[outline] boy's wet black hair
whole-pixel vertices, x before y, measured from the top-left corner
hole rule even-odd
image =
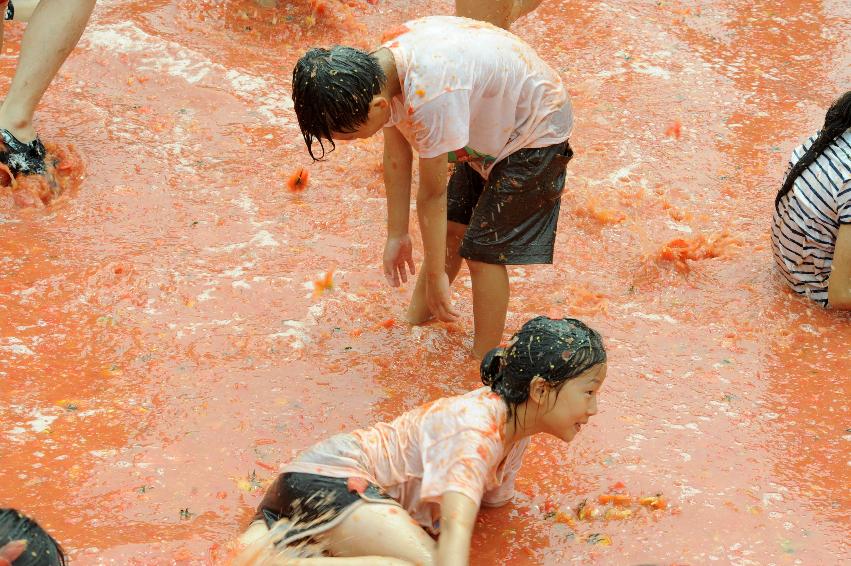
[[[480,370],[483,383],[499,394],[509,407],[509,419],[513,415],[516,421],[516,408],[529,398],[531,381],[536,377],[541,377],[558,392],[565,382],[606,361],[606,352],[600,334],[579,320],[570,318],[554,319],[539,315],[525,324],[512,338],[508,346],[491,350],[482,361]]]
[[[326,153],[323,140],[329,140],[332,152],[335,146],[331,132],[345,133],[354,131],[368,119],[369,107],[374,96],[380,93],[386,81],[386,77],[375,56],[355,48],[336,46],[330,49],[314,48],[306,52],[298,61],[293,71],[293,98],[295,112],[310,155],[315,161],[323,159]],[[314,153],[313,146],[316,140],[323,152],[318,158]]]
[[[6,508],[0,508],[0,548],[13,541],[24,539],[28,542],[25,550],[17,559],[12,562],[12,566],[65,566],[66,562],[63,550],[57,541],[50,536],[37,522],[14,509]]]
[[[775,207],[778,207],[781,199],[794,185],[795,180],[820,156],[835,139],[851,127],[851,91],[847,91],[836,100],[826,112],[825,122],[816,139],[810,147],[790,169],[782,186],[775,198]]]

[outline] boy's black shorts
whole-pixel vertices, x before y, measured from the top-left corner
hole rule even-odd
[[[448,220],[468,226],[462,241],[460,252],[461,257],[482,263],[515,265],[552,263],[557,224],[567,165],[573,155],[569,141],[546,147],[520,149],[496,164],[487,181],[466,163],[457,164],[449,180],[447,192]]]

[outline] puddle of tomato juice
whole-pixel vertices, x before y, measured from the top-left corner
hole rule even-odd
[[[310,164],[287,95],[291,67],[306,47],[344,42],[366,47],[407,18],[452,11],[447,2],[286,4],[264,9],[249,1],[180,3],[163,0],[140,5],[127,1],[100,2],[85,35],[48,92],[38,114],[42,138],[75,146],[86,168],[80,187],[37,209],[14,203],[0,211],[0,409],[0,501],[34,515],[61,541],[76,564],[220,564],[280,464],[322,437],[397,415],[402,409],[477,386],[477,368],[463,353],[472,344],[469,278],[464,270],[452,296],[465,315],[459,325],[409,329],[400,322],[411,285],[398,291],[385,286],[378,268],[384,221],[379,138],[341,144],[326,163]],[[653,4],[546,3],[513,28],[562,74],[574,101],[576,124],[554,266],[513,267],[508,332],[538,313],[581,317],[605,335],[611,360],[598,414],[570,446],[536,437],[518,480],[513,504],[481,512],[473,542],[472,564],[683,564],[834,563],[848,556],[848,341],[848,316],[823,311],[790,294],[772,272],[767,226],[770,205],[791,148],[820,124],[824,108],[848,82],[847,23],[834,3],[814,9],[778,0],[741,5],[728,1]],[[286,186],[302,166],[307,184],[292,193]],[[6,47],[17,50],[21,30],[7,25]],[[666,504],[658,510],[638,500],[659,494]],[[2,61],[5,86],[15,66]]]

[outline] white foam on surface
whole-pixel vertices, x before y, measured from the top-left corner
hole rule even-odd
[[[277,126],[293,125],[292,114],[293,102],[283,85],[275,82],[275,77],[262,77],[253,75],[215,63],[201,53],[175,42],[152,36],[131,22],[123,22],[115,25],[91,25],[81,42],[93,48],[128,54],[139,54],[140,62],[135,68],[139,71],[146,71],[156,74],[166,74],[184,79],[188,84],[221,89],[224,83],[230,87],[229,91],[246,102],[270,124]]]

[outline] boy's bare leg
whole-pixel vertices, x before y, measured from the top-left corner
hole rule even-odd
[[[462,259],[459,254],[461,242],[468,226],[459,223],[448,221],[447,226],[446,251],[446,272],[449,278],[450,284],[454,281],[461,267]],[[412,298],[407,312],[406,319],[410,324],[418,325],[430,320],[433,316],[426,303],[425,272],[424,266],[421,265]]]
[[[510,292],[509,283],[506,266],[499,264],[490,264],[477,261],[467,260],[472,280],[474,320],[475,333],[474,337],[473,354],[477,359],[482,359],[489,350],[498,346],[502,340]]]
[[[27,143],[35,139],[36,135],[33,124],[33,114],[44,93],[61,66],[80,38],[97,0],[41,0],[35,8],[23,37],[18,65],[8,93],[0,108],[0,127],[8,130],[21,142]]]
[[[456,15],[488,22],[494,25],[507,29],[516,20],[532,11],[540,4],[542,0],[455,0]]]
[[[455,12],[456,16],[469,18],[488,22],[499,27],[507,29],[510,25],[512,20],[510,19],[514,0],[456,0],[455,4],[456,10]]]
[[[515,0],[510,18],[511,23],[533,11],[542,3],[542,0]]]

